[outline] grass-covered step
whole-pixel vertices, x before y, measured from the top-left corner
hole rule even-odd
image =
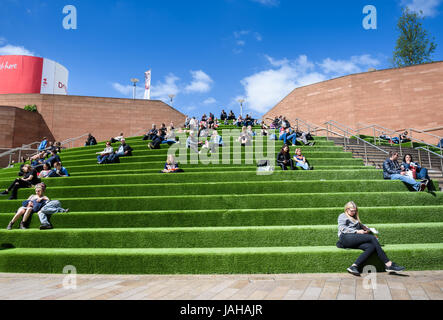
[[[88,147],[67,149],[62,150],[61,155],[88,153],[93,153],[102,151],[106,147],[105,142],[97,145]],[[144,141],[140,139],[136,141],[126,141],[127,144],[131,146],[135,150],[141,150],[148,149],[148,143],[152,141]],[[321,140],[314,140],[315,144],[313,147],[334,147],[343,149],[343,146],[336,146],[333,141]],[[269,141],[265,140],[258,139],[253,141],[254,146],[258,143],[262,144],[266,148]],[[272,142],[280,149],[283,145],[283,140],[276,140]],[[156,149],[156,151],[169,148],[169,144],[162,144],[160,149]],[[231,143],[229,144],[232,148],[234,145],[239,145],[237,141],[231,139]],[[116,151],[119,147],[120,143],[111,144]],[[302,148],[310,148],[312,147],[301,145],[297,145],[297,147]],[[205,141],[210,138],[200,138],[200,141]],[[180,142],[184,144],[186,141]],[[297,148],[292,146],[289,148]]]
[[[217,209],[252,209],[283,208],[314,208],[343,207],[347,202],[352,200],[362,207],[413,206],[423,206],[443,205],[443,193],[439,192],[433,194],[425,192],[350,192],[346,193],[342,192],[314,193],[292,193],[286,192],[267,194],[251,194],[247,189],[241,194],[197,195],[181,195],[114,197],[88,197],[82,198],[74,197],[69,193],[63,198],[59,198],[65,208],[69,208],[73,211],[119,211],[123,209],[129,211],[160,210],[194,210]],[[6,213],[15,212],[23,200],[0,200],[0,211]],[[50,190],[48,190],[49,197],[51,197]]]
[[[185,173],[210,172],[218,172],[223,171],[228,172],[245,171],[252,172],[257,172],[257,165],[248,166],[243,166],[222,167],[212,166],[209,172],[206,167],[200,167],[186,168]],[[322,170],[323,171],[327,170],[329,171],[333,170],[337,171],[364,170],[373,171],[378,170],[374,167],[370,166],[346,166],[348,167],[340,166],[315,166],[316,171]],[[160,171],[157,169],[141,169],[137,170],[128,170],[112,171],[112,175],[139,174],[147,174],[154,173],[156,174]],[[80,172],[71,174],[71,177],[80,177],[89,176],[109,174],[107,172],[99,171],[91,172]],[[277,172],[282,169],[277,168],[275,172]],[[4,178],[0,177],[2,181]]]
[[[320,273],[343,272],[357,257],[362,251],[339,249],[333,246],[322,246],[320,247],[277,247],[217,248],[131,249],[103,249],[99,248],[77,249],[71,249],[21,248],[0,250],[0,272],[29,273],[61,273],[66,265],[71,265],[75,267],[78,274],[239,274],[306,273]],[[402,244],[398,245],[385,245],[384,249],[389,258],[410,270],[440,270],[443,266],[443,244]],[[380,263],[377,261],[368,261],[368,263]]]
[[[229,182],[199,182],[195,183],[191,182],[182,183],[176,182],[169,183],[167,188],[165,188],[165,182],[161,183],[137,184],[124,184],[57,187],[48,188],[46,193],[49,198],[54,199],[70,197],[88,198],[89,197],[124,197],[141,196],[186,195],[197,195],[240,194],[244,193],[257,194],[265,194],[286,192],[290,194],[340,192],[347,193],[357,190],[368,193],[375,192],[384,192],[402,191],[406,192],[409,190],[405,184],[399,181],[391,181],[390,180],[362,180],[302,181],[295,180],[289,181],[265,181]],[[30,188],[26,189],[20,189],[18,195],[20,199],[25,199],[35,192]]]
[[[68,154],[64,154],[61,158],[63,162],[71,160],[96,159],[97,155],[94,153],[85,153],[77,154],[72,153]],[[166,156],[171,149],[166,149],[166,148],[155,150],[151,150],[147,148],[145,149],[137,150],[133,151],[133,154],[138,156],[161,155]],[[306,154],[312,152],[343,152],[343,149],[339,147],[319,147],[313,146],[315,147],[305,147],[301,150]],[[226,150],[231,150],[229,151],[236,152],[235,147],[232,147],[228,149],[219,148],[219,153],[226,152]],[[280,151],[280,147],[276,147],[274,152],[276,155]],[[265,146],[263,149],[265,156],[268,151]],[[189,153],[194,152],[188,149],[187,152]],[[179,150],[174,154],[178,155]],[[242,148],[237,148],[238,150],[242,150]],[[292,149],[290,153],[294,153]]]
[[[126,184],[168,183],[227,182],[277,181],[296,181],[319,180],[323,181],[334,180],[383,180],[382,172],[379,170],[315,170],[311,171],[299,170],[289,171],[278,170],[269,175],[263,175],[259,174],[255,171],[229,171],[213,172],[208,170],[201,172],[185,172],[178,174],[144,173],[130,174],[123,174],[117,175],[111,174],[82,177],[70,177],[66,179],[58,179],[52,178],[42,179],[48,187],[67,186],[111,185]],[[4,186],[3,185],[0,179],[0,186]]]
[[[254,163],[267,157],[267,154],[260,155],[253,152],[248,153],[228,153],[226,157],[223,153],[214,154],[210,155],[185,153],[182,157],[191,163],[195,162],[200,165],[225,163],[226,160],[231,164],[250,164],[249,161]],[[338,152],[312,152],[304,154],[308,162],[310,163],[314,160],[321,159],[352,159],[352,153]],[[166,161],[167,155],[158,155],[152,154],[154,155],[121,157],[120,160],[122,163],[145,162],[157,162]],[[97,163],[96,159],[77,160],[72,159],[66,161],[62,160],[64,166],[66,167],[87,165],[93,163]],[[270,154],[271,159],[276,159],[277,154]],[[176,159],[180,161],[178,154]]]
[[[125,170],[152,169],[156,169],[159,171],[163,169],[166,161],[166,158],[161,161],[149,162],[142,161],[138,162],[131,162],[125,163],[126,158],[120,158],[122,159],[120,164],[105,164],[101,165],[88,163],[88,164],[66,166],[70,173],[99,172],[97,171],[109,172]],[[359,165],[363,167],[363,160],[354,158],[345,158],[343,159],[310,159],[309,163],[316,168],[319,166],[340,166],[344,167],[349,166],[357,166]],[[196,168],[210,170],[213,168],[223,168],[236,166],[240,168],[246,166],[243,164],[238,164],[232,163],[224,164],[221,160],[220,164],[205,164],[199,163],[195,164],[190,162],[185,163],[179,163],[180,168],[185,170],[189,168]],[[250,167],[252,165],[246,165]]]
[[[51,221],[56,228],[137,228],[146,227],[150,228],[169,227],[211,227],[234,226],[273,226],[337,224],[338,217],[343,211],[343,207],[315,208],[293,208],[239,209],[194,210],[130,211],[107,211],[85,212],[72,211],[67,213],[53,215]],[[368,207],[360,207],[359,212],[362,222],[369,225],[378,224],[397,223],[434,222],[443,222],[443,205],[437,206],[420,206]],[[14,212],[0,214],[0,229],[5,228],[14,215]],[[31,220],[30,228],[38,228],[40,224],[38,217],[34,215]]]
[[[201,248],[244,247],[289,247],[334,245],[337,240],[337,225],[306,225],[304,226],[219,227],[169,228],[142,228],[60,229],[43,232],[39,230],[0,230],[0,238],[3,244],[16,248],[89,248],[93,244],[93,248]],[[441,243],[443,223],[413,223],[411,224],[383,224],[371,225],[380,232],[379,238],[380,244],[436,243]]]
[[[84,171],[70,172],[70,177],[77,177],[101,175],[114,175],[137,174],[159,173],[160,169],[159,168],[143,169],[143,168],[135,170],[128,169],[124,170],[99,170],[103,167],[93,166],[93,168],[99,168],[95,171]],[[206,166],[192,166],[184,165],[180,168],[185,169],[185,173],[210,172],[218,172],[222,171],[227,172],[246,171],[250,172],[252,171],[257,172],[257,165],[243,165],[211,166],[209,170]],[[316,166],[314,171],[339,171],[360,170],[373,171],[378,170],[372,166],[351,166]],[[9,174],[0,175],[0,185],[10,183],[18,177],[18,171],[14,171]],[[278,167],[274,168],[274,172],[283,171]],[[300,168],[297,168],[298,171],[304,171]],[[89,170],[89,165],[85,167]]]

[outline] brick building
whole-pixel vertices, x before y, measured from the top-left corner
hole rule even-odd
[[[90,132],[99,140],[105,140],[118,135],[122,132],[127,136],[142,135],[144,131],[151,128],[152,124],[160,125],[164,122],[167,126],[171,122],[178,126],[184,123],[186,116],[161,101],[151,100],[139,100],[93,97],[32,94],[5,94],[0,96],[0,148],[12,148],[40,140],[43,136],[47,136],[50,140],[59,141],[79,136]],[[38,113],[31,112],[23,110],[25,105],[37,105]],[[75,146],[81,146],[87,138],[83,138],[76,142]]]
[[[286,116],[289,120],[297,118],[309,121],[320,126],[328,120],[334,120],[353,128],[360,128],[366,125],[377,124],[390,129],[399,130],[413,128],[421,130],[425,129],[440,128],[429,132],[443,137],[443,62],[436,62],[427,64],[396,69],[390,69],[354,74],[295,89],[271,110],[263,116],[264,119],[282,115]],[[437,139],[425,135],[415,134],[415,136],[433,144],[437,144]]]

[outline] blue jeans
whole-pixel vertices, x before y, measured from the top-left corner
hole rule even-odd
[[[421,183],[416,181],[413,179],[409,177],[401,175],[402,174],[395,174],[391,175],[391,180],[399,180],[407,184],[412,186],[417,192],[418,190],[419,192]]]
[[[279,140],[283,140],[285,144],[287,140],[286,139],[287,133],[286,132],[284,133],[279,136]]]
[[[125,156],[125,153],[124,152],[120,152],[118,153],[114,153],[114,154],[109,156],[108,159],[108,161],[112,162],[112,160],[113,162],[115,158]]]
[[[422,168],[418,171],[417,172],[417,179],[421,179],[420,180],[426,179],[430,180],[429,176],[428,175],[428,170],[426,168]]]
[[[297,162],[296,165],[297,167],[301,167],[305,170],[310,170],[308,163],[305,163],[303,164],[299,162]]]
[[[97,161],[101,163],[105,161],[107,158],[111,156],[112,155],[102,155],[104,156],[98,155],[97,157]]]
[[[287,141],[289,140],[291,141],[292,139],[292,144],[295,145],[296,145],[297,140],[297,136],[296,133],[294,133],[290,135],[285,137],[284,142],[286,145],[287,143]]]

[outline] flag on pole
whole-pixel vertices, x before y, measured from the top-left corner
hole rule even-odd
[[[151,96],[151,70],[147,70],[149,71],[145,72],[145,88],[144,99],[150,100]]]

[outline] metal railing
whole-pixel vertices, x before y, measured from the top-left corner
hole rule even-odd
[[[442,173],[443,176],[443,156],[428,149],[423,147],[417,147],[416,150],[418,150],[419,162],[422,165],[420,149],[421,150],[423,150],[428,153],[429,168],[432,169],[431,153],[433,154],[440,159],[440,170]]]
[[[333,121],[329,121],[325,123],[327,125],[325,130],[327,131],[327,138],[329,141],[329,133],[332,133],[339,136],[342,136],[343,138],[345,150],[346,152],[348,148],[347,144],[347,140],[349,144],[349,129],[351,128],[346,128],[344,129],[333,123],[331,122]],[[365,163],[367,167],[369,164],[368,152],[367,147],[375,148],[385,154],[389,154],[390,153],[365,140],[357,136],[354,137],[358,140],[362,142],[364,147],[364,153]],[[330,129],[330,125],[331,126],[339,130],[343,131],[343,134],[339,134]]]
[[[66,145],[70,143],[71,144],[71,148],[73,148],[74,142],[75,142],[80,139],[81,139],[89,135],[89,133],[85,133],[87,134],[84,134],[80,136],[67,139],[61,142],[61,146],[62,146]]]

